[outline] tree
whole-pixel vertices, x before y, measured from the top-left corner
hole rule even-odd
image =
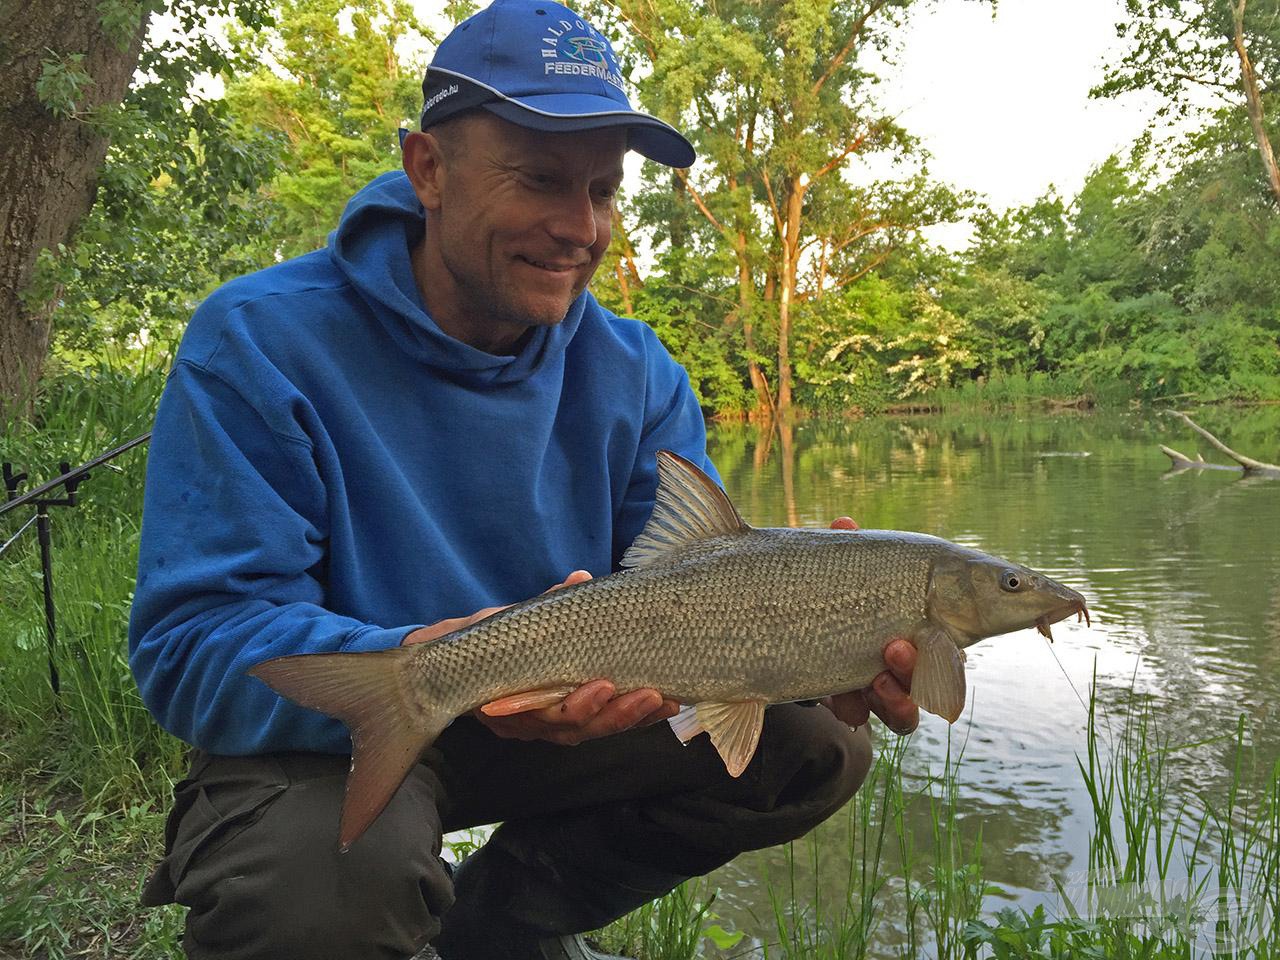
[[[690,4],[681,0],[620,0],[631,57],[651,67],[639,90],[645,106],[693,131],[702,161],[694,170],[677,172],[676,195],[711,226],[714,244],[732,255],[737,280],[736,305],[727,319],[741,328],[749,375],[760,407],[786,419],[792,406],[794,327],[803,305],[852,282],[880,263],[908,236],[926,224],[951,217],[958,205],[953,194],[918,183],[906,190],[882,182],[856,188],[846,175],[856,161],[877,153],[902,160],[918,151],[915,143],[877,104],[863,53],[886,48],[912,0],[746,0]],[[756,341],[766,320],[775,327],[776,385],[770,392]]]
[[[1096,96],[1113,96],[1126,91],[1151,88],[1168,99],[1166,106],[1184,114],[1194,108],[1193,90],[1209,91],[1223,104],[1245,107],[1267,186],[1276,204],[1280,204],[1280,171],[1267,118],[1268,102],[1280,80],[1280,0],[1126,0],[1127,20],[1117,24],[1117,33],[1132,45],[1119,64],[1109,67],[1103,83],[1092,92]]]
[[[49,304],[24,305],[20,296],[30,282],[40,251],[67,240],[93,202],[96,176],[109,144],[106,131],[84,120],[95,111],[122,101],[140,54],[147,17],[141,4],[116,4],[106,17],[93,5],[74,0],[54,0],[42,4],[6,0],[0,11],[0,138],[0,220],[4,225],[4,243],[0,247],[0,403],[26,395],[37,381],[49,346],[50,312]]]
[[[375,176],[400,166],[397,128],[415,124],[421,105],[421,83],[426,64],[415,59],[402,64],[399,48],[407,38],[419,44],[435,38],[417,19],[408,0],[280,0],[274,28],[246,38],[258,67],[228,80],[226,99],[245,140],[272,142],[277,148],[276,171],[263,190],[276,209],[272,240],[275,256],[292,256],[322,247],[351,195]]]
[[[237,16],[244,24],[261,25],[267,0],[174,0],[162,7],[156,0],[102,0],[98,3],[64,0],[35,3],[5,0],[0,9],[0,137],[0,218],[6,232],[0,250],[0,404],[29,396],[39,378],[49,347],[51,326],[58,303],[57,284],[37,285],[36,296],[28,295],[41,253],[66,245],[94,203],[101,170],[111,143],[152,135],[152,121],[185,113],[182,103],[197,72],[221,69],[228,61],[228,52],[209,37],[196,32],[212,17]],[[146,38],[150,15],[162,8],[183,29],[173,37]],[[172,153],[182,152],[180,144],[169,144]],[[161,124],[164,133],[172,134],[171,124]],[[143,79],[131,87],[137,69]]]

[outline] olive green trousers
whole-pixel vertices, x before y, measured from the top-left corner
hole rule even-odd
[[[445,731],[369,830],[344,855],[337,852],[338,821],[349,757],[301,753],[232,757],[195,753],[190,776],[178,784],[166,834],[166,855],[142,892],[144,905],[178,902],[188,907],[183,946],[193,960],[367,960],[409,957],[431,940],[446,960],[520,960],[534,956],[538,937],[593,930],[750,849],[772,846],[800,836],[844,806],[864,779],[872,756],[867,730],[851,731],[821,706],[781,705],[768,709],[759,750],[741,778],[730,778],[705,736],[682,746],[665,723],[572,747],[499,739],[472,718],[459,719]],[[439,858],[442,833],[497,821],[503,823],[453,878]]]

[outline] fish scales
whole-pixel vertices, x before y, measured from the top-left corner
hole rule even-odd
[[[777,702],[823,696],[844,682],[849,690],[866,684],[884,668],[881,650],[890,638],[910,632],[927,618],[923,603],[932,559],[951,545],[934,538],[895,531],[841,532],[760,528],[746,535],[700,541],[664,562],[566,588],[526,601],[416,652],[415,669],[428,698],[450,700],[461,712],[516,692],[608,676],[620,691],[651,686],[682,702],[756,698]]]
[[[894,638],[904,638],[918,650],[909,694],[921,708],[955,722],[964,707],[966,688],[963,648],[983,638],[1034,625],[1050,638],[1049,624],[1074,613],[1088,617],[1082,596],[1024,567],[928,535],[899,531],[753,529],[743,521],[721,489],[694,465],[664,450],[658,454],[659,483],[653,516],[622,559],[626,570],[529,599],[439,640],[381,651],[287,656],[260,663],[249,671],[298,704],[340,718],[352,731],[353,757],[338,835],[345,850],[378,815],[423,751],[453,719],[476,708],[493,717],[556,703],[570,690],[590,680],[609,679],[618,692],[651,687],[690,706],[670,723],[682,741],[707,732],[731,776],[740,776],[756,750],[767,703],[823,697],[864,687],[885,668],[882,649]]]

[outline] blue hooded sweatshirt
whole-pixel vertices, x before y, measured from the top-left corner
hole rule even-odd
[[[534,596],[580,567],[599,577],[612,571],[653,510],[658,449],[672,449],[708,469],[703,419],[685,374],[645,324],[609,314],[587,292],[576,299],[561,324],[536,328],[517,356],[493,356],[445,335],[426,312],[411,271],[410,250],[423,232],[424,213],[402,172],[378,177],[351,200],[327,248],[236,280],[215,291],[197,310],[186,332],[159,406],[149,457],[137,585],[130,626],[130,662],[146,705],[166,729],[191,744],[224,755],[289,750],[349,752],[349,734],[340,722],[288,703],[244,671],[265,659],[290,654],[388,649],[421,625]]]

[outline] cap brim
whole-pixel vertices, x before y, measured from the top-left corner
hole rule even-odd
[[[672,167],[685,168],[692,166],[696,158],[696,152],[688,140],[671,126],[647,114],[621,109],[615,100],[583,94],[555,94],[528,97],[518,100],[509,98],[483,103],[483,108],[505,120],[530,129],[552,132],[567,132],[620,127],[628,128],[628,146],[647,158]]]

